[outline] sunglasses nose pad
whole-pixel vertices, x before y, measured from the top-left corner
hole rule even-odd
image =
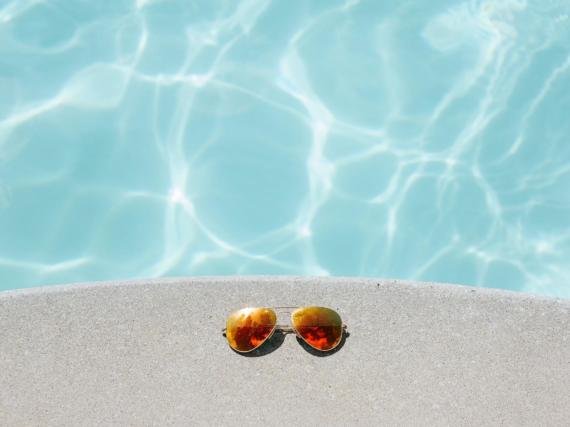
[[[272,309],[266,308],[244,308],[229,315],[226,324],[226,337],[231,348],[239,352],[249,352],[254,350],[260,346],[272,335],[275,330],[277,318],[276,314]]]

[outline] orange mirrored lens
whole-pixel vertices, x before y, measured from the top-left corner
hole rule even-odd
[[[305,307],[297,310],[292,313],[292,323],[294,328],[307,344],[316,349],[322,351],[326,351],[334,349],[341,341],[343,330],[342,321],[338,313],[328,308],[322,307]]]
[[[230,346],[237,351],[242,352],[246,352],[251,351],[260,346],[272,333],[276,325],[277,316],[273,310],[268,308],[244,308],[229,315],[226,326],[226,336]]]

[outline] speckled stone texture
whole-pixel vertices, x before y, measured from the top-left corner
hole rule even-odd
[[[365,279],[273,277],[244,277],[236,278],[192,278],[52,287],[0,293],[0,426],[167,425],[298,425],[563,426],[570,420],[570,301],[465,287]],[[220,332],[227,313],[242,306],[324,305],[338,310],[351,332],[341,350],[325,358],[310,353],[290,334],[259,357],[244,357],[232,352]]]

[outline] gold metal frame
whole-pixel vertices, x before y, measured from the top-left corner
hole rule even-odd
[[[278,319],[276,310],[279,312],[286,312],[290,309],[290,325],[281,325],[276,323],[268,336],[260,343],[255,347],[249,350],[243,351],[238,350],[230,346],[233,350],[239,353],[249,353],[255,351],[274,335],[275,332],[278,331],[284,334],[294,334],[312,348],[323,353],[332,351],[340,345],[347,329],[347,325],[342,322],[342,327],[341,338],[335,346],[327,350],[320,350],[309,343],[298,331],[294,326],[293,321],[293,314],[298,310],[310,307],[319,307],[321,306],[278,306],[274,307],[244,307],[241,309],[235,311],[238,311],[246,308],[267,309],[272,310]],[[226,335],[226,328],[222,328],[222,333],[225,338]],[[321,307],[330,309],[327,307]],[[229,314],[235,313],[233,312]]]

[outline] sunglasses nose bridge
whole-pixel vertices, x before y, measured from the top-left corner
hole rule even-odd
[[[286,325],[278,325],[276,329],[277,330],[281,332],[281,333],[288,334],[296,333],[296,332],[292,326]]]
[[[276,306],[271,307],[276,314],[278,319],[277,330],[279,330],[283,333],[296,333],[292,325],[292,319],[291,317],[293,312],[300,307],[294,306]]]

